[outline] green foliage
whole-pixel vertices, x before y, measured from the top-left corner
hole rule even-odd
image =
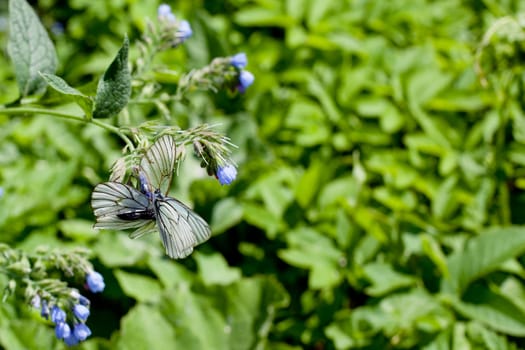
[[[9,0],[9,27],[11,35],[8,45],[9,56],[14,64],[17,80],[19,86],[20,94],[24,96],[41,93],[45,90],[46,85],[39,73],[55,73],[57,62],[57,58],[54,46],[36,14],[26,1],[20,0]]]
[[[131,92],[131,77],[128,65],[128,59],[129,41],[126,36],[123,44],[115,58],[99,81],[95,98],[95,107],[93,114],[93,118],[103,118],[112,116],[117,114],[127,105]]]
[[[169,87],[159,96],[155,85],[130,95],[127,40],[121,47],[122,37],[130,32],[129,62],[139,55],[133,44],[147,25],[144,17],[156,18],[156,4],[128,0],[113,2],[40,0],[37,11],[48,29],[56,20],[65,22],[65,34],[52,36],[61,64],[56,77],[52,54],[37,71],[21,65],[36,52],[8,46],[14,69],[1,57],[0,74],[9,100],[43,92],[45,82],[54,89],[43,96],[53,114],[82,110],[83,118],[110,117],[132,127],[161,117],[167,125],[186,127],[203,122],[218,123],[239,147],[233,154],[239,166],[239,179],[230,187],[221,187],[191,160],[179,169],[172,195],[191,204],[211,224],[213,237],[188,259],[176,262],[165,259],[158,237],[150,236],[131,241],[123,232],[99,232],[90,229],[93,218],[88,202],[93,185],[106,180],[110,166],[119,157],[123,142],[92,124],[66,122],[41,114],[22,116],[0,112],[0,177],[4,195],[0,199],[0,240],[29,249],[42,244],[58,247],[84,245],[92,249],[94,263],[107,279],[107,290],[93,302],[90,324],[94,334],[84,348],[232,349],[517,349],[525,347],[525,270],[523,266],[525,247],[525,115],[523,55],[525,51],[524,5],[522,1],[350,1],[324,0],[251,1],[237,0],[171,3],[174,13],[189,20],[195,35],[178,49],[162,52],[150,74]],[[185,105],[174,99],[183,69],[201,67],[217,56],[233,54],[246,51],[256,83],[244,94],[191,92]],[[0,309],[0,344],[8,349],[54,347],[53,329],[39,323],[22,303],[10,302]],[[37,17],[19,31],[54,52]],[[31,18],[22,0],[11,0],[11,4]],[[158,100],[154,105],[141,103],[152,95]],[[67,3],[67,10],[51,11]]]

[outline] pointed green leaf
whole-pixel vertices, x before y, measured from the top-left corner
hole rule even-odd
[[[47,84],[55,90],[60,93],[70,98],[78,104],[82,109],[86,115],[86,116],[90,117],[92,113],[93,105],[93,101],[90,97],[83,94],[81,92],[67,84],[67,82],[61,78],[53,74],[41,73],[41,75]]]
[[[136,349],[156,349],[161,350],[174,349],[174,345],[177,339],[174,328],[171,325],[161,314],[158,309],[148,305],[139,304],[128,312],[121,320],[121,332],[116,344],[115,348],[127,350]]]
[[[238,201],[233,198],[225,198],[216,204],[213,210],[211,224],[212,231],[215,235],[219,234],[236,225],[242,220],[243,214],[243,210],[242,206]]]
[[[127,105],[131,92],[131,76],[128,64],[128,57],[129,41],[126,35],[123,45],[115,58],[102,77],[98,84],[95,100],[95,107],[93,114],[93,118],[103,118],[110,117],[117,114]]]
[[[371,283],[371,286],[367,287],[365,290],[367,294],[376,297],[388,294],[395,290],[413,285],[415,285],[417,281],[414,277],[396,271],[391,265],[384,263],[378,263],[374,262],[364,266],[363,270],[366,277]]]
[[[495,293],[484,287],[478,287],[475,292],[475,300],[467,302],[454,298],[451,303],[455,309],[464,316],[486,325],[491,328],[502,333],[515,336],[525,337],[525,314],[510,300],[500,295]]]
[[[443,280],[442,291],[461,294],[469,283],[496,269],[504,262],[525,252],[525,228],[521,227],[506,227],[508,228],[491,229],[472,239],[468,243],[466,248],[462,251],[457,251],[450,255],[447,262],[450,278]]]
[[[180,285],[164,294],[165,298],[159,304],[163,315],[171,324],[177,335],[176,341],[170,344],[172,349],[212,349],[216,350],[267,349],[263,346],[267,341],[268,335],[273,325],[277,310],[289,305],[289,297],[285,289],[273,278],[266,276],[245,278],[226,286],[203,287],[191,289]]]
[[[199,273],[205,285],[212,285],[216,284],[221,285],[227,285],[239,280],[241,277],[241,272],[239,268],[235,267],[230,267],[225,259],[222,255],[216,253],[211,255],[197,254],[193,254],[199,270]]]
[[[159,298],[162,289],[159,282],[153,278],[137,274],[125,272],[125,271],[119,270],[115,271],[115,276],[126,295],[134,298],[138,301],[148,302],[157,300]]]
[[[7,49],[10,57],[14,65],[16,78],[18,83],[21,95],[24,96],[41,93],[45,90],[46,84],[38,72],[47,73],[55,73],[57,64],[57,58],[54,46],[47,33],[34,11],[25,0],[9,0],[9,37]]]

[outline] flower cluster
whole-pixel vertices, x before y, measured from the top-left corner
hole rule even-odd
[[[238,53],[230,58],[230,63],[233,67],[237,69],[239,73],[238,76],[238,83],[237,88],[239,92],[244,93],[249,86],[253,84],[254,80],[254,76],[251,72],[244,70],[248,63],[246,53]]]
[[[207,138],[203,138],[200,140],[194,140],[193,143],[195,153],[202,159],[201,163],[201,167],[206,169],[208,174],[216,177],[221,185],[229,185],[236,179],[237,173],[237,169],[234,163],[230,158],[230,150],[229,146],[234,146],[230,143],[229,139],[223,136],[211,135]]]
[[[85,323],[90,315],[90,303],[88,299],[80,294],[76,289],[71,289],[69,293],[57,298],[51,294],[42,289],[37,292],[31,299],[30,303],[32,307],[40,309],[40,313],[43,318],[51,320],[55,327],[55,334],[57,338],[64,341],[66,345],[71,346],[75,345],[83,341],[91,335],[91,331]],[[86,275],[86,285],[89,291],[94,293],[101,292],[105,286],[102,276],[98,272],[92,271]]]
[[[89,251],[79,247],[71,251],[59,250],[50,250],[46,247],[38,248],[35,253],[30,254],[10,247],[4,244],[0,244],[0,270],[6,272],[10,279],[4,291],[4,300],[11,295],[23,294],[28,304],[39,310],[42,317],[51,320],[55,326],[55,333],[58,339],[63,339],[67,345],[73,345],[86,339],[91,333],[85,323],[89,315],[89,300],[80,294],[77,289],[69,287],[63,279],[70,279],[84,282],[87,289],[93,293],[101,292],[105,286],[103,278],[98,272],[94,271],[92,266],[88,259]]]
[[[176,98],[180,98],[185,93],[194,89],[217,91],[223,88],[227,88],[233,91],[244,93],[248,87],[252,85],[255,79],[254,75],[250,72],[244,69],[248,62],[247,58],[245,53],[239,53],[229,57],[218,57],[212,60],[210,64],[200,69],[193,70],[179,79],[179,85],[177,89]]]
[[[161,49],[173,48],[178,46],[192,36],[193,32],[189,22],[185,20],[178,20],[176,16],[173,14],[170,6],[166,4],[161,4],[158,8],[158,19],[161,25],[161,42],[165,43],[165,45],[161,45]]]

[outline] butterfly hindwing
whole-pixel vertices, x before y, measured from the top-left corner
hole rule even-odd
[[[168,197],[160,197],[155,198],[155,214],[160,235],[168,255],[173,258],[183,258],[189,255],[193,251],[193,247],[203,242],[209,238],[211,233],[208,225],[203,219],[190,209],[176,199]]]

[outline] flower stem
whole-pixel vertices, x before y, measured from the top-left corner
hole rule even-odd
[[[130,149],[134,149],[134,145],[131,141],[119,128],[96,119],[87,119],[83,116],[75,115],[54,110],[37,107],[11,107],[7,108],[0,108],[0,114],[18,115],[23,114],[42,114],[49,115],[65,119],[72,120],[84,123],[90,123],[116,134],[127,144]]]

